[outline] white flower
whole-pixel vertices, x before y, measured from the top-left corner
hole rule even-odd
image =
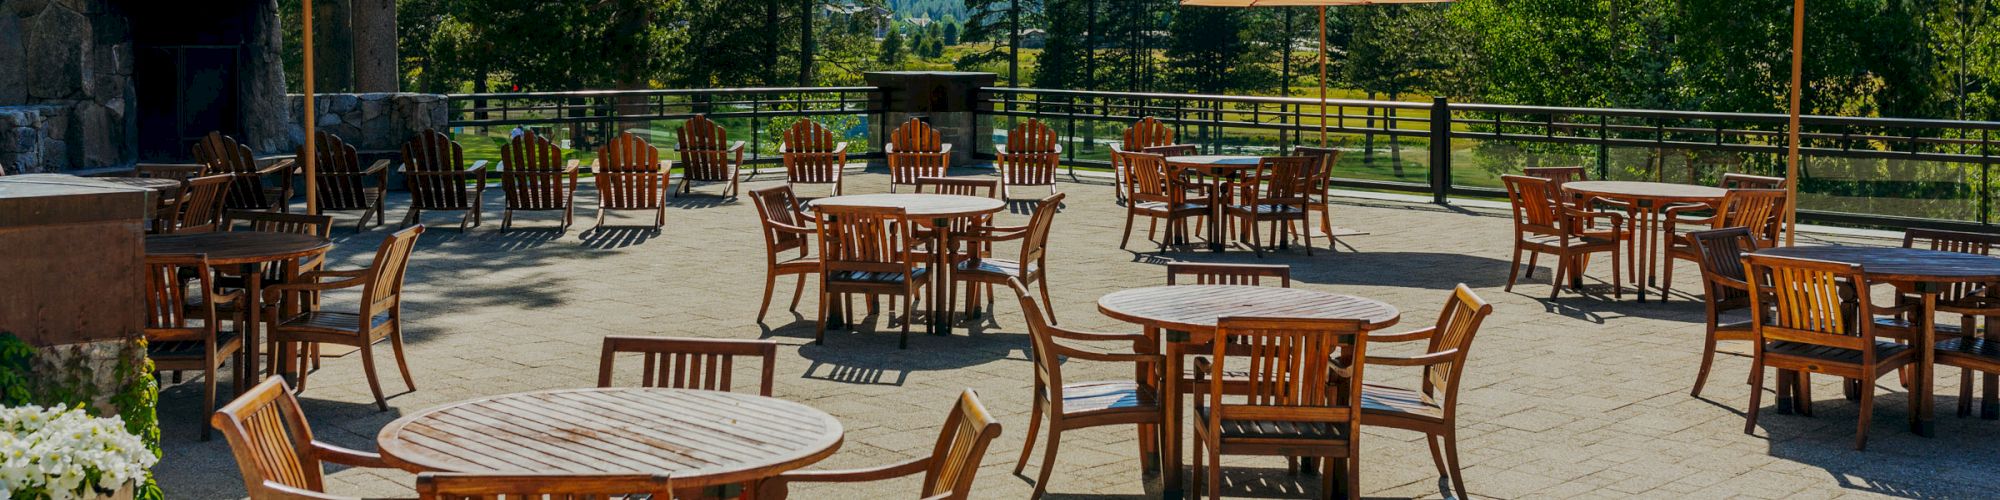
[[[143,478],[146,471],[158,461],[138,437],[127,432],[120,417],[94,418],[77,409],[26,406],[0,408],[0,500],[39,491],[56,500],[79,498],[115,490],[121,486]],[[94,475],[95,484],[87,484]]]

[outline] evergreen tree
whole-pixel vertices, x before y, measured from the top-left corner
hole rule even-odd
[[[904,38],[899,29],[891,29],[885,38],[881,41],[877,61],[884,64],[893,66],[900,64],[904,56]]]

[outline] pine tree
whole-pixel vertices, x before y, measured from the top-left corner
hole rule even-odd
[[[898,29],[891,29],[880,45],[877,62],[888,65],[895,66],[900,64],[904,56],[904,38]]]

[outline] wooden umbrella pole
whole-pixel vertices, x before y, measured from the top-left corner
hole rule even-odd
[[[301,161],[305,175],[305,188],[308,214],[319,215],[316,187],[315,142],[315,78],[313,24],[313,13],[312,2],[306,1],[302,9],[303,89],[303,120],[304,142],[301,152]]]
[[[1327,144],[1327,91],[1328,87],[1327,74],[1327,53],[1326,6],[1318,6],[1319,22],[1319,51],[1318,55],[1319,71],[1320,124],[1319,139],[1320,147],[1324,148]]]
[[[1789,99],[1789,140],[1787,165],[1786,230],[1785,245],[1792,246],[1795,242],[1795,234],[1797,229],[1798,186],[1800,179],[1801,106],[1805,9],[1805,0],[1794,0],[1791,75],[1791,91]]]

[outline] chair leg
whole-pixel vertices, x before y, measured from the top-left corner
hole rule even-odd
[[[361,359],[369,387],[374,397],[379,410],[384,411],[388,410],[380,385],[376,369],[373,350],[370,343],[363,341],[359,348]]]
[[[1193,484],[1189,491],[1188,495],[1193,498],[1199,499],[1206,490],[1207,480],[1207,466],[1204,440],[1198,436],[1193,440],[1192,457],[1192,469],[1191,480]]]
[[[1762,359],[1753,359],[1750,400],[1746,413],[1745,434],[1754,435],[1754,431],[1760,413],[1762,393],[1764,386],[1764,369]]]
[[[401,375],[406,383],[406,387],[410,392],[415,392],[414,381],[406,361],[404,343],[400,330],[400,319],[396,318],[397,324],[391,326],[390,340],[393,353]]]
[[[1555,270],[1552,277],[1549,299],[1556,299],[1563,287],[1567,272],[1570,268],[1570,261],[1573,259],[1567,254],[1558,253],[1556,259]]]
[[[213,414],[217,397],[217,383],[218,373],[216,369],[216,362],[208,361],[204,374],[205,380],[205,389],[203,415]],[[211,426],[201,424],[200,440],[205,442],[210,440],[212,433]]]
[[[1716,333],[1714,329],[1714,318],[1710,318],[1710,326],[1705,339],[1704,348],[1696,380],[1691,391],[1691,397],[1699,398],[1711,369],[1717,345]]]
[[[1059,447],[1061,430],[1052,424],[1050,427],[1045,448],[1044,458],[1038,474],[1034,489],[1031,495],[1030,499],[1040,499],[1046,492],[1048,482],[1055,463]]]
[[[1615,248],[1610,252],[1612,261],[1612,279],[1614,287],[1614,299],[1618,299],[1622,298],[1622,279],[1618,271],[1621,264],[1621,258]],[[1661,299],[1664,300],[1664,294]]]
[[[915,311],[913,302],[914,296],[914,292],[906,292],[903,296],[903,303],[904,307],[902,312],[901,331],[899,341],[899,349],[907,349],[908,343],[908,336],[912,321],[913,314]]]
[[[1538,258],[1541,252],[1529,252],[1529,258],[1523,277],[1530,280],[1534,279],[1534,273],[1538,265]]]
[[[830,294],[826,293],[823,286],[819,292],[818,309],[816,317],[817,328],[814,343],[817,345],[823,345],[824,338],[828,320],[827,315],[830,302]]]
[[[1974,379],[1972,370],[1965,368],[1961,368],[1960,387],[1958,410],[1958,416],[1962,418],[1970,416],[1972,412],[1973,392]]]
[[[1129,240],[1132,230],[1135,214],[1128,209],[1126,218],[1119,248],[1121,249],[1125,249]]]
[[[1669,242],[1667,244],[1669,248],[1669,254],[1662,256],[1665,262],[1663,264],[1664,268],[1661,278],[1661,291],[1659,295],[1659,301],[1663,303],[1667,301],[1671,294],[1672,279],[1674,274],[1674,263],[1677,258],[1670,254],[1671,251],[1673,235],[1668,235]]]
[[[1452,476],[1447,468],[1447,464],[1442,454],[1440,442],[1441,436],[1434,434],[1426,434],[1425,439],[1439,477],[1448,479]],[[1462,491],[1458,497],[1463,498]]]
[[[1521,267],[1521,254],[1523,249],[1520,245],[1516,244],[1513,250],[1513,255],[1506,285],[1503,291],[1511,292],[1512,288],[1516,281],[1517,276]],[[1533,268],[1530,268],[1531,273]]]
[[[1035,440],[1041,423],[1044,404],[1041,395],[1044,389],[1038,381],[1034,389],[1034,401],[1032,402],[1031,413],[1026,436],[1023,442],[1022,451],[1013,472],[1017,476],[1023,471],[1026,463],[1032,453]],[[1044,464],[1045,469],[1048,464]]]
[[[768,310],[775,286],[776,274],[767,271],[764,291],[757,320],[762,323]]]
[[[1042,278],[1037,280],[1039,284],[1042,300],[1046,314],[1051,325],[1059,324],[1055,316],[1050,291],[1045,273]]]
[[[1471,498],[1464,482],[1462,465],[1458,452],[1455,430],[1450,430],[1440,438],[1444,445],[1446,457],[1449,461],[1450,479],[1453,490],[1458,498]]]
[[[511,222],[514,210],[510,208],[503,210],[503,220],[500,232],[505,233],[511,228]]]
[[[790,304],[789,312],[797,313],[798,305],[802,297],[804,287],[806,283],[806,274],[800,274],[797,278],[795,286],[795,291]]]
[[[1855,442],[1855,450],[1860,451],[1865,450],[1867,439],[1867,434],[1871,423],[1874,399],[1873,374],[1871,370],[1863,370],[1863,386],[1860,396],[1858,421]],[[1914,405],[1911,410],[1914,412]]]
[[[1207,469],[1207,493],[1210,499],[1221,499],[1220,493],[1222,482],[1222,467],[1220,467],[1220,461],[1221,457],[1218,446],[1208,446],[1208,456],[1209,466]]]

